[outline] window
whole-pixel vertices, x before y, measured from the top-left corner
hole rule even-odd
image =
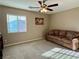
[[[26,30],[26,16],[20,16],[7,14],[7,27],[8,33],[12,33],[21,32],[26,32],[27,28]]]

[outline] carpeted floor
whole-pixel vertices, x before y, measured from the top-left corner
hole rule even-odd
[[[45,40],[39,40],[37,41],[36,41],[28,43],[18,45],[5,48],[3,51],[3,59],[47,59],[42,56],[41,55],[45,52],[57,47],[64,48],[56,44],[49,42]]]

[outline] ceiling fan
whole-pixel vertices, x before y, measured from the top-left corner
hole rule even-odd
[[[35,7],[29,6],[30,9],[36,8],[40,8],[40,10],[38,11],[43,12],[52,11],[54,10],[49,8],[52,7],[58,6],[58,3],[50,5],[46,5],[45,2],[48,0],[44,0],[42,1],[38,1],[38,2],[40,5],[40,7]]]

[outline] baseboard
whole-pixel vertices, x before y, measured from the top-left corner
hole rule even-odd
[[[4,45],[4,48],[16,45],[26,43],[34,41],[41,40],[42,38],[43,37],[38,37],[40,38],[37,38],[30,40],[19,42],[11,44]]]

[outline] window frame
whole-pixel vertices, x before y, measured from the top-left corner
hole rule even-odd
[[[6,14],[7,20],[7,33],[26,33],[27,31],[27,17],[25,15],[21,15],[11,14]],[[9,15],[17,16],[17,20],[18,22],[19,17],[18,19],[19,16],[23,16],[26,17],[25,24],[25,31],[20,32],[19,29],[19,22],[16,23],[18,24],[17,27],[17,32],[10,32],[8,29],[8,25]]]

